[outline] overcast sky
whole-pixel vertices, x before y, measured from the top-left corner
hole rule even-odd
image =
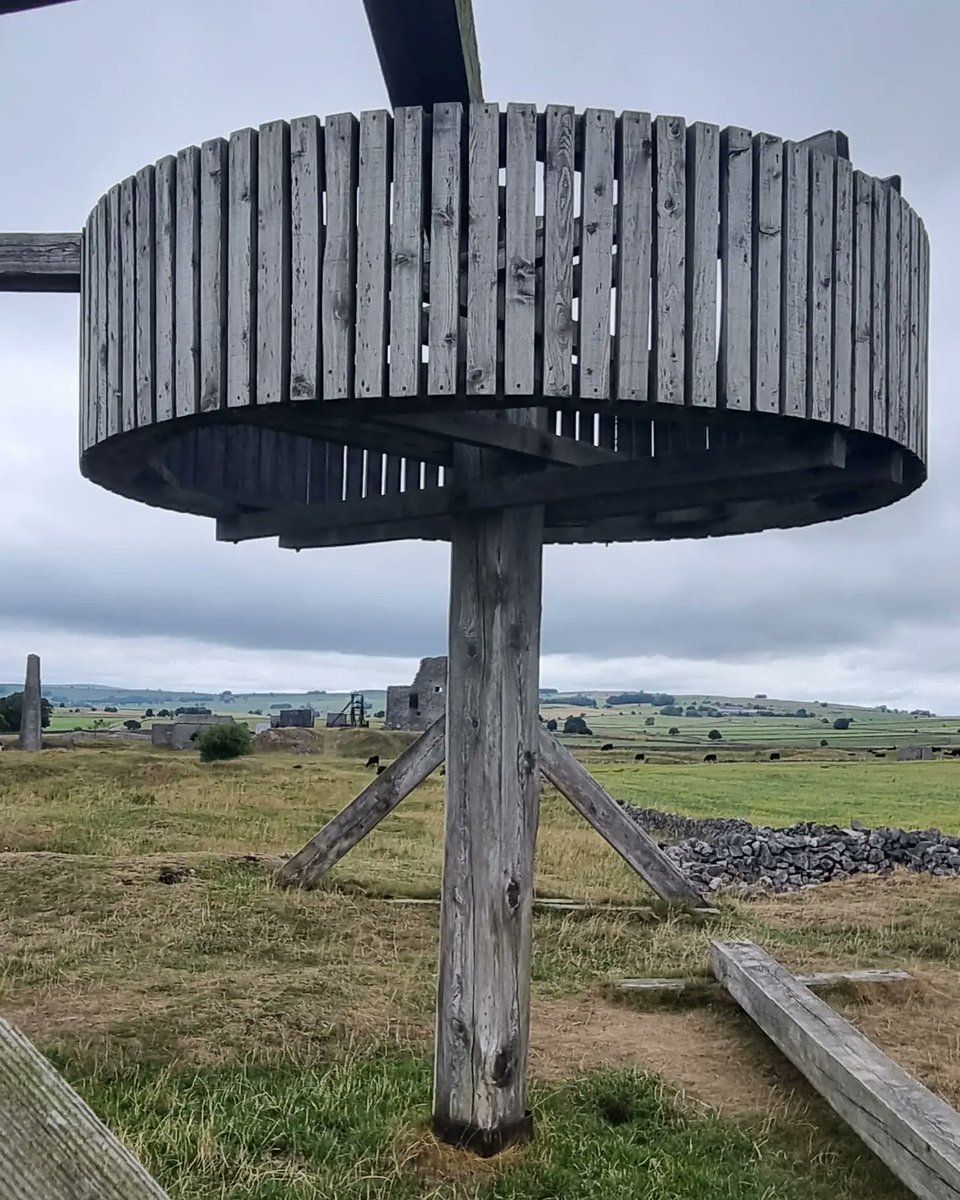
[[[891,509],[814,529],[672,544],[548,549],[546,554],[542,683],[560,687],[631,687],[824,698],[960,711],[958,376],[960,162],[950,124],[956,115],[960,5],[954,0],[809,0],[805,3],[682,0],[660,5],[611,0],[475,0],[485,91],[488,99],[650,110],[801,138],[829,127],[847,132],[855,165],[875,175],[902,174],[904,193],[926,222],[932,244],[931,479],[917,494]],[[211,522],[136,505],[81,480],[77,464],[77,297],[0,295],[0,680],[20,678],[27,651],[41,654],[47,681],[232,690],[372,687],[406,679],[418,657],[445,649],[447,548],[414,543],[292,554],[269,542],[219,546]],[[78,0],[60,7],[0,18],[0,230],[75,230],[111,183],[187,144],[276,118],[387,106],[361,0]]]

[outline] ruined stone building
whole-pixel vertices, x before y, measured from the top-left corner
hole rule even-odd
[[[411,686],[391,686],[387,688],[385,728],[403,730],[424,730],[446,711],[447,660],[445,656],[423,658]]]
[[[151,728],[151,744],[156,747],[167,747],[177,750],[189,749],[206,727],[236,723],[231,715],[182,714],[172,723],[154,723]]]

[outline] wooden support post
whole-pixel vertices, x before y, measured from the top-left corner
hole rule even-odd
[[[540,768],[546,777],[630,866],[642,876],[659,897],[669,902],[698,907],[705,906],[704,898],[646,832],[640,828],[565,747],[541,726],[539,730]]]
[[[710,970],[738,1003],[836,1111],[905,1185],[923,1200],[940,1200],[960,1196],[960,1115],[944,1101],[921,1085],[754,943],[747,942],[713,942]]]
[[[36,655],[30,654],[27,659],[24,689],[22,699],[19,739],[19,748],[24,751],[40,751],[42,744],[40,658]]]
[[[315,887],[327,872],[439,766],[444,757],[444,732],[445,720],[442,716],[434,723],[352,801],[330,821],[296,854],[289,859],[277,873],[278,883],[309,888]]]
[[[537,747],[543,512],[539,507],[474,513],[455,522],[453,531],[448,673],[446,826],[441,915],[435,1082],[433,1124],[439,1138],[488,1155],[529,1136],[533,1125],[525,1104],[529,1019],[533,863],[539,804]]]

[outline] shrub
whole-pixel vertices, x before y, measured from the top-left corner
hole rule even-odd
[[[723,737],[720,731],[716,729],[711,729],[708,734],[708,738],[713,741],[719,740]]]
[[[21,723],[21,713],[23,697],[23,692],[16,692],[0,698],[0,731],[19,732]],[[46,729],[50,724],[52,713],[52,704],[45,698],[41,698],[41,727]]]
[[[645,726],[655,726],[655,718],[651,716],[646,718],[644,722]]]
[[[546,727],[548,731],[552,732],[556,732],[558,728],[558,723],[556,719],[550,718],[546,723]]]
[[[151,718],[154,716],[154,712],[152,708],[147,708],[144,712],[144,718]]]
[[[845,730],[849,728],[850,724],[850,718],[842,717],[837,717],[833,723],[833,728],[836,730]]]
[[[380,710],[373,714],[376,719],[381,719],[385,717],[385,710]]]
[[[128,719],[123,722],[125,728],[130,731],[136,731],[142,728],[140,721],[133,719]]]
[[[670,736],[678,735],[680,731],[678,727],[671,727],[668,732]]]
[[[821,748],[826,747],[828,746],[828,742],[827,739],[821,739],[819,744]]]
[[[211,725],[200,734],[198,741],[201,761],[206,762],[236,758],[251,753],[252,741],[249,729],[245,724]]]
[[[571,716],[565,719],[563,732],[566,734],[576,734],[590,736],[592,732],[587,725],[585,719],[582,714],[579,716]]]

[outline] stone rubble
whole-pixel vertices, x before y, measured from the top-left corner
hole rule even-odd
[[[897,867],[940,876],[960,876],[960,838],[944,834],[940,830],[865,829],[855,820],[850,828],[801,822],[785,828],[758,827],[742,819],[692,819],[623,803],[623,807],[640,826],[657,836],[666,853],[696,885],[712,891],[762,889],[774,892],[792,891],[859,874],[888,874]]]

